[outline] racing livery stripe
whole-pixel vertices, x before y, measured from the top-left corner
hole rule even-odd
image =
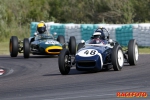
[[[3,75],[5,71],[2,69],[0,69],[0,75]]]
[[[99,55],[101,63],[101,70],[103,66],[103,61],[102,56],[99,52],[97,55]]]

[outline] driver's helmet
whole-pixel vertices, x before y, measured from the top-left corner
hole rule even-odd
[[[40,21],[42,22],[38,23],[37,28],[37,30],[39,34],[43,34],[46,30],[46,26],[44,22],[45,21]]]
[[[105,35],[103,31],[103,29],[99,28],[93,33],[93,37],[95,38],[99,38],[100,39],[105,40]]]
[[[94,32],[93,35],[93,39],[101,39],[101,37],[102,33],[100,32]]]

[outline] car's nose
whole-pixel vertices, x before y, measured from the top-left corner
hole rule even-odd
[[[60,46],[50,46],[46,48],[45,51],[46,53],[51,54],[57,54],[55,55],[59,54],[62,49],[62,47]]]

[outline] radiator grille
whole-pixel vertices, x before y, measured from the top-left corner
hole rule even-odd
[[[77,62],[78,66],[87,67],[91,67],[96,65],[96,62],[94,61],[88,60],[86,61],[79,61]]]
[[[60,52],[62,50],[58,49],[52,49],[47,51],[51,52]]]

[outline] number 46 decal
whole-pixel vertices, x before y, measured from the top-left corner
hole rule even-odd
[[[91,50],[87,50],[83,53],[87,55],[89,54],[91,55],[95,55],[96,51],[97,50],[93,50],[89,51]]]

